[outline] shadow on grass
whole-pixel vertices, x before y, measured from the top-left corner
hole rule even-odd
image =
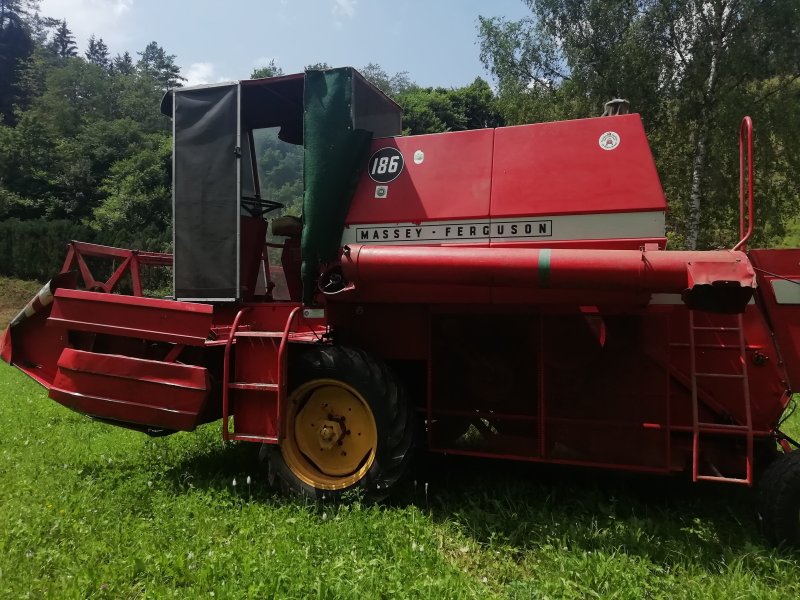
[[[235,479],[240,492],[249,493],[254,501],[279,501],[279,497],[272,491],[267,482],[267,466],[258,459],[259,445],[250,443],[236,443],[226,444],[216,443],[211,446],[199,447],[168,465],[161,475],[161,482],[177,493],[183,493],[193,488],[223,493],[232,493]],[[252,483],[248,492],[246,483],[249,476]]]
[[[693,565],[721,574],[727,559],[742,556],[744,569],[756,573],[773,568],[758,558],[766,554],[789,561],[790,565],[800,569],[800,553],[770,549],[759,532],[754,509],[754,489],[722,484],[693,484],[679,477],[651,476],[596,470],[423,454],[410,477],[400,487],[388,506],[402,508],[412,505],[429,514],[434,521],[454,527],[483,546],[495,546],[521,560],[526,553],[543,549],[620,553],[639,556],[666,567]],[[268,487],[266,466],[258,460],[258,447],[250,444],[215,445],[197,448],[165,469],[162,479],[177,493],[184,493],[189,487],[230,493],[233,478],[243,483],[249,474],[253,479],[252,500],[274,504],[306,502],[281,498]]]
[[[559,550],[634,554],[665,566],[694,564],[714,572],[723,572],[725,562],[732,557],[741,557],[745,568],[758,572],[772,569],[756,556],[767,554],[788,560],[794,567],[800,567],[800,553],[787,549],[772,550],[760,534],[754,504],[756,491],[742,486],[709,483],[695,484],[680,477],[668,477],[546,465],[523,464],[488,460],[428,456],[409,492],[415,504],[430,511],[435,520],[453,524],[482,545],[494,545],[521,556],[528,551],[551,548]]]

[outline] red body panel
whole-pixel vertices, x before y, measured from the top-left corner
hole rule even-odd
[[[56,292],[55,299],[48,323],[73,330],[194,345],[203,345],[210,329],[213,309],[210,305],[128,296],[106,294],[76,290],[61,289]]]
[[[498,217],[644,211],[665,211],[666,203],[655,166],[639,115],[629,115],[509,127],[496,129],[492,178],[492,217]],[[610,150],[604,150],[600,143],[603,134],[612,131],[619,137],[618,145]]]
[[[376,186],[383,185],[373,181],[365,170],[354,197],[347,220],[347,225],[382,222],[421,222],[430,220],[459,218],[474,219],[489,217],[490,207],[492,151],[495,129],[485,129],[452,133],[378,139],[372,142],[371,153],[386,147],[396,148],[402,152],[405,164],[397,179],[386,185],[389,193],[384,197],[376,198]],[[415,152],[423,152],[424,159],[417,164],[414,159]]]
[[[66,348],[58,361],[58,370],[49,392],[50,397],[73,410],[96,417],[126,423],[138,424],[172,430],[192,430],[199,424],[210,390],[207,370],[202,367],[139,359],[125,356],[90,353]]]
[[[533,245],[580,247],[582,240],[619,240],[618,248],[636,247],[634,241],[651,240],[663,247],[666,203],[638,114],[614,117],[452,133],[374,140],[371,152],[390,147],[401,151],[405,165],[396,178],[387,183],[374,182],[367,169],[362,175],[346,221],[343,243],[413,244],[438,245],[455,243],[486,244],[523,243]],[[605,133],[613,133],[616,146],[605,150],[600,143]]]
[[[759,300],[775,334],[789,379],[791,389],[796,392],[800,390],[800,250],[792,249],[777,250],[753,250],[748,253],[757,272],[759,283]]]

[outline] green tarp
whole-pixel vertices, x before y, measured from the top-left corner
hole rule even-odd
[[[303,225],[301,242],[302,262],[303,304],[312,304],[320,264],[336,260],[345,220],[360,174],[366,160],[372,136],[372,132],[353,128],[353,70],[349,68],[323,70],[310,70],[306,72],[304,98],[304,178]]]

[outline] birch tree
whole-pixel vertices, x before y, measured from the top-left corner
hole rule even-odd
[[[519,22],[480,18],[479,30],[482,60],[496,79],[508,120],[540,116],[552,118],[594,116],[606,99],[626,96],[644,119],[671,205],[669,225],[678,242],[688,248],[726,244],[733,215],[735,191],[727,181],[735,180],[729,155],[734,157],[737,120],[746,112],[761,114],[757,125],[775,127],[764,141],[784,147],[796,138],[797,123],[777,121],[768,106],[784,105],[797,97],[800,72],[800,2],[789,0],[525,0],[532,16]],[[767,190],[777,177],[786,183],[780,193],[800,196],[800,176],[781,163],[762,164]],[[776,236],[785,214],[765,214]],[[768,208],[790,211],[791,202],[766,202]]]

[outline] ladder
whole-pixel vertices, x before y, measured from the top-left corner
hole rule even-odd
[[[276,444],[279,440],[281,411],[286,395],[286,355],[290,330],[295,319],[301,308],[296,306],[289,314],[283,331],[255,331],[238,325],[246,309],[239,310],[233,322],[225,347],[223,367],[222,411],[223,415],[223,439]],[[232,411],[238,416],[231,431],[229,422]],[[233,347],[236,347],[237,359],[231,368]]]
[[[695,311],[689,309],[689,334],[690,378],[692,398],[692,481],[716,481],[745,484],[749,486],[753,484],[753,470],[754,452],[752,419],[746,351],[742,314],[737,315],[735,326],[695,326]],[[705,422],[700,421],[699,414],[698,382],[706,379],[734,379],[741,383],[745,417],[744,424],[728,424]],[[747,439],[745,478],[727,477],[718,474],[700,474],[701,437],[703,433],[710,434],[742,436]],[[738,372],[732,373],[698,371],[698,362],[696,337],[698,332],[705,332],[736,335],[738,343],[730,346],[723,344],[716,345],[716,349],[731,349],[738,350]]]

